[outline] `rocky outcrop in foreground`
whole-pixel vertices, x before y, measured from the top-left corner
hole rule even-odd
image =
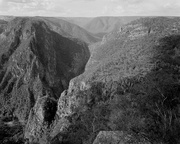
[[[94,144],[127,144],[132,142],[135,143],[135,141],[134,140],[135,138],[130,135],[126,134],[125,134],[121,131],[122,132],[118,131],[100,131],[93,143]],[[141,140],[141,142],[136,142],[136,143],[141,144],[149,144],[151,143],[145,140]]]

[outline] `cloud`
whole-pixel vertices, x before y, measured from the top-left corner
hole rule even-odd
[[[3,15],[8,15],[25,16],[57,16],[61,15],[63,16],[67,15],[70,11],[70,9],[66,8],[66,9],[61,6],[58,2],[62,0],[57,1],[59,0],[0,0],[0,14]]]
[[[0,6],[0,10],[2,11],[5,10],[11,12],[18,10],[28,12],[30,10],[38,10],[36,11],[43,10],[50,10],[54,8],[55,6],[54,0],[8,0],[6,1],[4,0]],[[5,6],[5,7],[3,10],[2,8]]]
[[[179,15],[180,13],[180,1],[178,0],[125,0],[127,1],[119,0],[110,0],[116,5],[114,8],[114,14],[117,15],[144,15],[165,15],[163,16],[168,15],[166,16],[173,15]]]
[[[29,3],[33,1],[31,0],[7,0],[7,2],[16,3]]]
[[[117,16],[134,15],[180,15],[180,1],[178,0],[0,0],[0,14],[19,15],[45,15],[50,16],[48,15],[55,16],[76,16],[80,17],[85,16],[90,16],[111,15]]]
[[[41,9],[50,10],[48,9],[53,9],[55,5],[54,0],[8,0],[4,1],[6,0],[0,0],[2,1],[2,5],[4,5],[0,7],[6,6],[7,10],[11,8],[11,9],[15,9],[19,7],[23,8],[21,9],[27,9],[28,11],[29,7],[31,9],[35,9],[33,10],[37,9],[37,10]]]

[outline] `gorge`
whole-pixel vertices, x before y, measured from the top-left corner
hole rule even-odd
[[[120,23],[121,18],[95,18],[95,20],[86,18],[81,18],[78,22],[78,18],[70,18],[66,19],[45,17],[15,17],[10,20],[0,22],[0,133],[0,143],[5,144],[97,144],[127,144],[131,143],[136,144],[175,144],[180,143],[180,77],[180,17],[141,17],[137,19],[129,17],[123,18],[124,24]],[[72,23],[82,24],[84,21],[88,26],[88,31]],[[96,34],[96,29],[100,30]],[[109,26],[112,21],[113,25]]]

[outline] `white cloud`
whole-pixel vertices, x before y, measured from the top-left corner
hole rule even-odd
[[[116,4],[115,9],[116,15],[151,15],[180,15],[180,1],[178,0],[130,0],[122,1],[124,0],[120,0],[117,2],[116,0]],[[122,10],[122,9],[124,9],[123,13]]]
[[[90,16],[111,15],[117,15],[115,16],[122,15],[180,15],[180,0],[0,0],[0,14],[21,15],[50,15],[55,16],[53,15],[60,16]]]

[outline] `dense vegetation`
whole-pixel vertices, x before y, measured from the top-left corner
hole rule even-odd
[[[92,55],[84,74],[75,79],[73,82],[84,81],[88,87],[83,89],[76,87],[75,92],[70,93],[69,97],[76,96],[75,100],[76,110],[70,120],[72,123],[68,135],[70,140],[74,135],[85,143],[84,140],[88,140],[92,142],[99,131],[105,130],[122,131],[132,136],[132,138],[129,142],[135,143],[139,142],[146,143],[145,141],[152,143],[160,143],[175,144],[180,143],[179,135],[180,135],[180,81],[180,46],[179,23],[179,18],[163,18],[146,18],[135,21],[125,26],[122,32],[113,33],[109,38],[107,38],[105,43],[101,44],[92,51]]]
[[[168,42],[165,41],[169,38],[172,42],[168,45],[172,45],[173,48],[175,48],[176,44],[172,44],[174,41],[171,39],[177,35],[178,35],[179,27],[178,18],[171,19],[167,18],[163,18],[159,17],[160,18],[145,18],[137,20],[123,27],[121,31],[114,32],[108,35],[104,42],[100,44],[96,44],[94,48],[91,51],[92,55],[86,67],[87,70],[84,75],[82,75],[84,81],[89,81],[96,80],[105,81],[105,79],[116,79],[119,77],[126,77],[145,74],[151,70],[155,65],[155,61],[159,61],[156,56],[157,54],[161,55],[162,50],[163,49],[159,47],[164,47],[164,44]],[[172,47],[168,46],[166,47]]]
[[[179,101],[180,103],[179,92],[180,92],[179,83],[175,83],[176,79],[169,76],[169,72],[165,72],[160,69],[158,73],[154,72],[148,74],[140,80],[134,78],[130,79],[126,79],[115,81],[111,81],[107,83],[103,83],[97,82],[92,84],[90,89],[82,91],[76,92],[78,104],[77,109],[71,121],[73,130],[69,130],[73,135],[75,130],[75,136],[81,139],[84,137],[88,139],[96,136],[99,131],[106,130],[117,130],[127,132],[128,134],[135,135],[136,138],[145,139],[153,143],[160,142],[166,143],[175,144],[179,142],[179,131],[180,127],[179,118]],[[134,139],[138,142],[140,140]],[[70,136],[69,132],[67,136]]]

